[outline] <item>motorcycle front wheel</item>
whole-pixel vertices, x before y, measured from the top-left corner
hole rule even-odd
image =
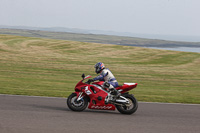
[[[87,107],[88,103],[88,99],[85,97],[84,97],[79,101],[77,101],[77,94],[76,93],[72,93],[67,99],[67,104],[70,109],[74,111],[82,111]]]
[[[124,114],[132,114],[136,111],[138,107],[138,103],[136,99],[133,95],[128,94],[128,95],[123,96],[130,101],[129,102],[128,104],[116,105],[117,110],[121,113]]]

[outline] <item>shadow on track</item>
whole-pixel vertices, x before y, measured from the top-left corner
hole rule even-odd
[[[82,112],[93,113],[97,113],[110,114],[121,114],[119,112],[113,111],[99,110],[87,109]]]

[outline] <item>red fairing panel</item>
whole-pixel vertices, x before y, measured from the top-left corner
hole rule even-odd
[[[89,109],[93,109],[108,110],[115,110],[115,106],[112,104],[105,104],[105,98],[107,97],[108,93],[102,89],[96,88],[99,86],[97,85],[98,86],[92,85],[91,84],[88,88],[89,91],[91,91],[91,95],[89,92],[88,94],[90,95],[88,95],[90,98],[90,102],[88,107]]]
[[[118,90],[122,90],[121,93],[124,93],[136,87],[137,85],[137,83],[124,83],[123,85],[116,88]]]

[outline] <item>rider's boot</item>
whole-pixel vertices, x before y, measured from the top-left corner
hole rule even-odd
[[[111,94],[114,95],[114,100],[113,98],[114,101],[121,96],[121,93],[117,90],[114,88],[109,89],[111,90]]]

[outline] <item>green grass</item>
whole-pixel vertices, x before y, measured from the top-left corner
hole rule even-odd
[[[128,46],[110,45],[94,43],[89,43],[70,41],[35,38],[7,35],[0,35],[0,93],[3,94],[31,95],[38,96],[66,97],[74,91],[74,87],[81,78],[82,73],[94,76],[96,76],[93,68],[95,63],[101,61],[113,72],[120,84],[124,82],[138,82],[138,87],[131,91],[139,101],[154,102],[186,103],[200,103],[200,53],[181,52],[162,50],[157,50],[135,47]]]
[[[148,39],[135,37],[117,36],[111,35],[91,34],[83,34],[64,32],[54,32],[38,30],[34,30],[16,29],[0,29],[0,34],[6,34],[13,35],[30,37],[49,38],[54,39],[67,40],[85,42],[99,43],[106,44],[113,44],[126,45],[131,46],[129,45],[135,46],[154,47],[200,47],[200,42],[184,42],[172,41],[153,39]]]

